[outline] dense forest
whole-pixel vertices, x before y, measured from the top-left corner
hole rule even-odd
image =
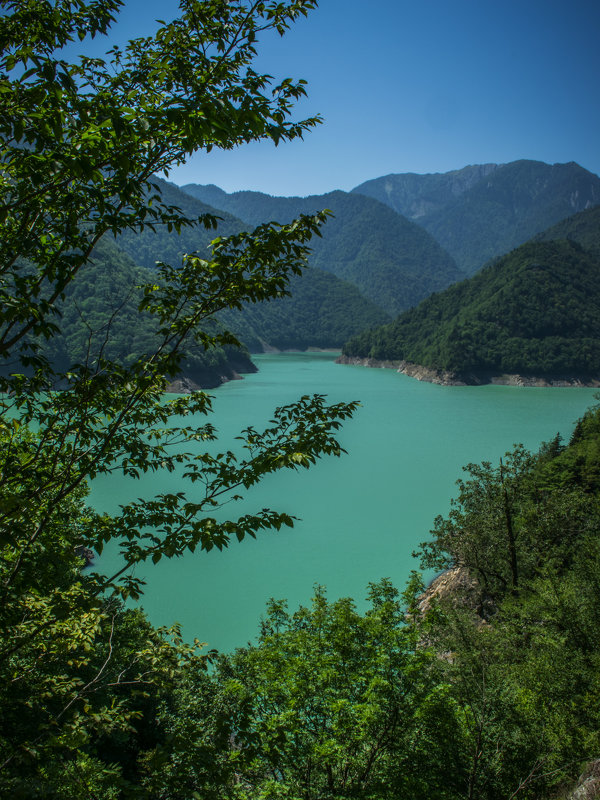
[[[354,357],[407,361],[438,370],[446,370],[468,383],[484,381],[493,375],[514,374],[542,377],[589,380],[600,376],[600,297],[597,281],[600,264],[599,257],[572,239],[532,242],[523,245],[469,279],[430,297],[386,326],[358,335],[344,345],[343,354]],[[596,225],[597,213],[589,212],[585,226],[577,216],[574,225],[584,231]]]
[[[228,194],[214,186],[188,184],[181,188],[202,200],[237,216],[251,225],[267,219],[288,222],[301,213],[310,214],[323,209],[331,209],[333,216],[323,228],[321,237],[312,241],[309,263],[356,285],[362,294],[392,316],[411,307],[431,293],[445,288],[464,276],[450,255],[423,229],[374,199],[339,191],[304,198],[292,197],[274,197],[258,192],[245,191]]]
[[[39,342],[42,352],[46,354],[57,371],[65,370],[74,364],[97,364],[100,357],[127,366],[155,350],[159,337],[157,320],[149,314],[140,313],[139,306],[142,299],[142,286],[153,279],[152,273],[138,266],[110,239],[105,238],[98,243],[89,261],[80,272],[77,283],[69,285],[59,306],[61,328],[48,343]],[[180,373],[194,385],[210,389],[239,374],[256,371],[246,348],[226,344],[208,350],[188,336],[185,358],[180,365]],[[208,321],[204,324],[207,330],[219,330],[223,327]]]
[[[204,323],[207,330],[231,330],[243,344],[239,347],[227,344],[207,350],[200,344],[188,340],[180,372],[190,384],[205,388],[215,387],[239,374],[256,371],[248,352],[262,352],[265,346],[282,349],[330,348],[339,347],[356,332],[385,323],[390,317],[359,294],[355,286],[319,269],[311,269],[309,274],[293,276],[286,295],[261,304],[249,304],[242,310],[228,309],[219,313],[214,321]],[[142,296],[142,286],[153,278],[153,271],[139,266],[113,241],[105,239],[99,243],[76,283],[68,288],[60,305],[61,329],[47,344],[40,345],[58,371],[74,363],[92,363],[99,355],[128,366],[156,347],[158,325],[151,315],[140,313],[139,306]]]
[[[304,350],[310,348],[341,348],[345,341],[357,332],[387,323],[390,317],[376,305],[363,297],[355,285],[317,268],[307,268],[302,276],[296,276],[289,282],[289,295],[275,299],[268,303],[249,305],[240,311],[231,310],[220,314],[219,319],[229,329],[235,333],[251,352],[261,352],[266,348]]]
[[[352,191],[376,198],[425,228],[454,258],[460,269],[468,275],[472,275],[491,259],[504,254],[563,219],[600,203],[600,178],[574,163],[551,165],[535,161],[522,160],[502,165],[490,164],[471,166],[444,174],[420,175],[406,174],[390,175],[368,181]]]
[[[235,311],[230,310],[220,315],[222,322],[233,331],[251,352],[262,352],[265,347],[284,349],[305,349],[309,347],[341,347],[346,340],[360,331],[388,321],[390,316],[359,290],[356,285],[338,277],[330,271],[316,267],[306,271],[302,276],[295,276],[286,296],[260,305],[248,304]],[[164,202],[183,211],[189,219],[209,213],[215,216],[216,230],[195,226],[185,227],[177,231],[164,225],[137,232],[126,231],[118,238],[118,245],[137,263],[152,270],[158,261],[177,263],[185,253],[208,254],[211,241],[217,236],[231,235],[270,219],[270,214],[261,217],[257,208],[249,219],[242,220],[225,210],[215,208],[210,197],[210,205],[170,183],[155,177],[153,181],[160,190]],[[326,208],[324,204],[315,204],[315,210]],[[328,220],[325,231],[332,225],[332,220]],[[368,269],[362,258],[361,268]],[[313,239],[312,249],[318,246]]]

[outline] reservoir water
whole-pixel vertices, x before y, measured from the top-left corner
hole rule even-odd
[[[235,436],[246,426],[264,427],[275,409],[306,394],[325,393],[331,402],[359,399],[361,406],[354,418],[346,423],[339,437],[348,454],[339,458],[325,458],[308,471],[281,473],[270,477],[250,492],[245,502],[226,506],[228,515],[269,507],[301,518],[292,529],[263,533],[257,538],[232,543],[227,551],[198,552],[137,569],[147,582],[142,604],[154,624],[182,623],[185,637],[196,637],[223,651],[253,640],[268,597],[287,598],[291,609],[309,601],[314,584],[326,585],[329,597],[353,596],[360,606],[368,583],[389,576],[400,589],[416,563],[410,552],[427,537],[436,514],[446,515],[463,465],[484,460],[495,461],[517,442],[533,450],[559,432],[568,439],[574,423],[594,401],[595,389],[555,388],[551,389],[496,386],[470,387],[444,387],[418,381],[389,370],[337,365],[331,353],[256,355],[259,372],[213,390],[215,412],[210,418],[219,431],[219,450],[232,448]],[[90,502],[100,510],[111,512],[132,497],[151,497],[154,493],[184,489],[175,476],[161,473],[136,482],[115,478],[95,481]],[[117,553],[104,554],[99,565],[108,570],[119,562]]]

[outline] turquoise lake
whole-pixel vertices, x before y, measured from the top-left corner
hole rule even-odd
[[[411,570],[419,566],[410,553],[427,535],[437,514],[446,515],[463,465],[484,460],[495,461],[517,442],[533,449],[559,432],[568,437],[577,418],[594,402],[595,389],[498,387],[444,387],[418,381],[389,370],[337,365],[331,353],[256,355],[259,372],[213,390],[215,413],[209,417],[219,432],[219,450],[234,447],[234,437],[246,426],[264,427],[275,409],[306,394],[325,393],[331,402],[359,399],[361,406],[354,418],[345,424],[339,437],[348,454],[339,458],[325,458],[309,471],[275,474],[251,491],[245,501],[226,506],[228,515],[269,507],[301,518],[292,529],[263,533],[258,539],[232,543],[227,551],[189,554],[177,559],[137,568],[147,584],[142,604],[154,624],[182,623],[186,638],[197,637],[212,647],[227,651],[254,639],[268,597],[287,598],[291,609],[309,602],[314,584],[326,585],[329,597],[352,596],[361,604],[368,583],[389,576],[400,589]],[[93,483],[91,501],[99,510],[111,512],[132,497],[151,497],[154,493],[184,489],[175,476],[161,473],[135,482],[116,477]],[[107,570],[119,563],[117,554],[106,554],[97,565]]]

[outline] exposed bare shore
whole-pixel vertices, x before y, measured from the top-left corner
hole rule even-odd
[[[225,374],[216,373],[207,376],[203,379],[197,381],[185,376],[174,379],[166,388],[166,393],[189,394],[196,391],[215,388],[232,380],[243,380],[243,377],[234,370],[230,370]]]
[[[474,386],[488,384],[534,387],[600,387],[600,379],[592,379],[588,377],[539,375],[535,376],[512,374],[495,375],[490,373],[479,373],[459,374],[444,370],[438,370],[405,361],[381,360],[348,356],[341,355],[336,361],[336,363],[364,366],[372,368],[390,368],[419,380],[447,386]]]

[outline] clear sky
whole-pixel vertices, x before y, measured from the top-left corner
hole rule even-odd
[[[248,145],[233,151],[199,154],[169,175],[175,183],[215,183],[227,191],[251,189],[282,195],[320,194],[337,188],[347,190],[368,179],[395,172],[443,172],[472,164],[534,159],[550,163],[574,161],[593,172],[600,173],[600,0],[337,0],[320,0],[319,8],[295,26],[284,38],[270,37],[260,44],[259,68],[277,77],[307,78],[309,96],[298,108],[298,117],[321,113],[325,123],[301,140],[276,147],[266,143]],[[156,18],[170,19],[178,9],[175,0],[126,0],[116,37],[150,34]]]

